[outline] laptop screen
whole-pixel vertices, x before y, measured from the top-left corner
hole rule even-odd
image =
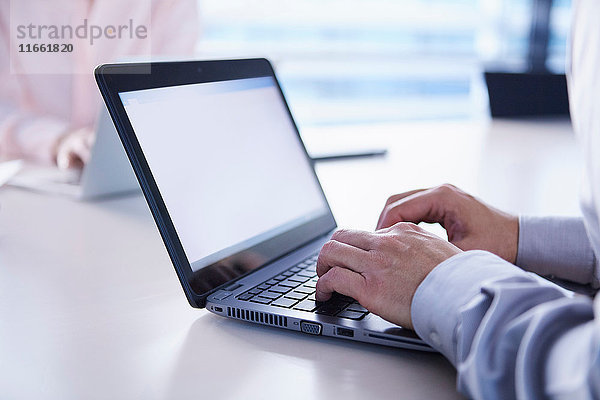
[[[119,95],[193,271],[198,271],[330,212],[312,167],[301,143],[275,80],[270,77],[263,77],[204,83],[122,92]],[[253,268],[266,261],[258,259],[243,268]]]

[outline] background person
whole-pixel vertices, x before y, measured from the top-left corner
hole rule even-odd
[[[77,51],[61,54],[58,61],[61,65],[52,64],[52,70],[64,73],[32,73],[34,69],[48,62],[48,54],[40,53],[27,56],[28,65],[16,54],[10,54],[10,38],[17,33],[11,31],[11,1],[0,0],[0,158],[21,158],[40,163],[58,163],[60,167],[81,167],[89,157],[90,147],[94,139],[94,126],[101,104],[101,97],[94,81],[93,70],[98,64],[116,61],[149,53],[153,56],[172,55],[179,57],[192,55],[197,41],[199,24],[196,0],[86,0],[20,1],[13,11],[21,13],[18,19],[36,24],[38,20],[47,22],[49,16],[61,13],[57,25],[66,19],[76,26],[81,25],[87,19],[89,25],[117,25],[126,20],[133,19],[136,24],[148,27],[150,42],[142,39],[127,40],[123,39],[99,40],[90,45],[89,39],[76,40]],[[55,43],[67,43],[71,41],[63,40]]]
[[[593,0],[575,1],[572,30],[572,66],[569,76],[571,112],[575,130],[585,151],[585,185],[582,198],[583,218],[518,218],[495,209],[450,185],[404,193],[390,197],[381,215],[376,232],[341,230],[321,250],[318,262],[317,300],[327,300],[334,291],[353,297],[371,311],[394,323],[414,329],[424,340],[450,360],[458,370],[458,389],[471,398],[500,399],[515,398],[600,398],[600,295],[595,300],[583,295],[572,296],[559,286],[527,271],[569,282],[572,287],[595,293],[600,284],[600,96],[600,25],[597,21],[600,14],[600,2]],[[420,222],[440,223],[447,230],[449,242],[413,225]]]

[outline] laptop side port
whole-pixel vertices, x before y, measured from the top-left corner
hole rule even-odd
[[[341,336],[350,337],[354,337],[354,330],[346,328],[338,327],[336,327],[336,335]]]
[[[301,321],[300,324],[301,331],[308,334],[315,335],[321,335],[322,329],[322,325],[318,323],[311,322],[305,321]]]

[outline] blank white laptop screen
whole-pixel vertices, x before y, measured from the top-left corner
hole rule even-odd
[[[274,79],[265,77],[151,89],[120,93],[120,97],[189,260],[194,271],[302,224],[329,211]]]

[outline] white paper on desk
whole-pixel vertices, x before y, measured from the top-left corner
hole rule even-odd
[[[11,160],[13,161],[1,162],[0,165],[0,187],[10,180],[14,176],[20,171],[23,165],[22,160]]]

